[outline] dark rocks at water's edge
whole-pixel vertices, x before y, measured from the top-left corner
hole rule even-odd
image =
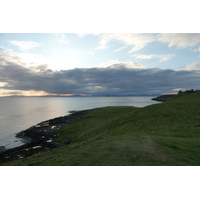
[[[155,98],[150,99],[153,100],[161,102],[164,102],[171,98],[173,98],[173,97],[177,95],[175,94],[169,94],[167,95],[162,95]]]
[[[4,151],[5,149],[5,147],[4,146],[0,146],[0,153]]]
[[[66,138],[66,140],[61,144],[62,143],[53,142],[53,139],[57,136],[61,134],[62,134],[62,130],[59,130],[63,127],[66,126],[71,123],[73,123],[74,118],[80,117],[84,115],[89,111],[87,110],[83,110],[85,111],[72,111],[70,115],[65,116],[52,119],[42,122],[28,129],[16,134],[16,137],[23,139],[23,140],[25,144],[22,145],[14,148],[9,149],[5,149],[5,147],[4,146],[0,146],[0,164],[6,162],[20,159],[25,158],[34,154],[53,149],[60,147],[64,145],[69,145],[70,141]]]

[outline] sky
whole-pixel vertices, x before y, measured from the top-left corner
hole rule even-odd
[[[0,97],[9,96],[31,96],[58,95],[62,96],[85,95],[156,95],[172,93],[176,93],[180,90],[199,89],[200,67],[200,43],[198,7],[195,0],[191,0],[190,3],[171,0],[164,4],[157,0],[148,1],[144,0],[132,2],[127,0],[114,2],[110,1],[84,1],[76,0],[69,2],[59,0],[50,2],[35,0],[34,2],[6,0],[1,3],[2,7],[0,15]]]
[[[150,95],[170,93],[176,93],[180,90],[195,89],[200,89],[200,33],[0,33],[0,96],[22,95],[27,96],[60,95],[62,96],[79,95],[142,95],[140,94]]]

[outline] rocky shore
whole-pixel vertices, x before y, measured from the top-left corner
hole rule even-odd
[[[171,98],[174,98],[172,97],[176,96],[176,94],[170,94],[166,95],[162,95],[155,98],[150,99],[152,100],[162,102],[164,102]]]
[[[7,149],[3,146],[0,147],[0,164],[3,163],[10,161],[24,158],[32,155],[38,153],[56,148],[57,148],[61,146],[70,144],[70,142],[66,137],[66,140],[61,144],[62,143],[53,142],[53,139],[59,135],[63,133],[61,129],[69,124],[73,123],[74,119],[75,119],[82,116],[86,114],[89,110],[85,110],[81,111],[73,111],[69,112],[72,114],[65,116],[59,117],[42,122],[28,129],[16,134],[16,138],[22,138],[25,144],[22,145],[11,149]]]

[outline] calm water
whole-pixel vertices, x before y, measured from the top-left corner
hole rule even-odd
[[[70,110],[82,110],[108,106],[129,106],[142,107],[153,104],[158,103],[150,99],[153,97],[21,97],[11,98],[7,97],[5,98],[0,98],[0,146],[4,146],[7,148],[11,148],[23,144],[20,139],[15,137],[15,134],[41,122],[49,119],[61,116],[68,115]]]

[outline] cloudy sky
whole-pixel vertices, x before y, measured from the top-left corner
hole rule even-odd
[[[89,33],[6,33],[0,33],[0,96],[21,95],[29,96],[30,95],[61,95],[65,96],[74,94],[93,95],[112,95],[117,94],[122,95],[126,95],[130,94],[135,95],[145,94],[149,95],[153,94],[176,93],[180,90],[193,89],[200,89],[200,33]]]

